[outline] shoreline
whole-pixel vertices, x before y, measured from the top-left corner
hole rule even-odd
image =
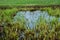
[[[17,8],[45,8],[46,7],[57,8],[57,7],[60,8],[60,5],[43,5],[45,6],[41,5],[32,5],[28,6],[30,5],[24,6],[16,6],[12,5],[14,6],[10,5],[12,6],[6,5],[2,5],[1,4],[0,9],[6,9]]]

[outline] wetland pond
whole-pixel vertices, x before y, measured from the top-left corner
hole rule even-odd
[[[40,22],[45,20],[46,23],[48,23],[53,20],[55,19],[59,19],[57,20],[60,21],[60,18],[56,18],[55,16],[50,16],[47,11],[43,11],[38,10],[34,11],[21,11],[17,12],[16,16],[14,18],[14,22],[23,20],[27,21],[25,23],[27,27],[31,28],[31,29],[35,27],[36,25],[36,23]],[[40,20],[40,21],[39,22],[39,20]]]

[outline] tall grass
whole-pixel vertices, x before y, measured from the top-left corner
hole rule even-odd
[[[56,20],[59,20],[56,18],[47,24],[45,19],[44,21],[42,18],[40,20],[39,19],[37,24],[36,22],[36,28],[34,30],[34,27],[31,31],[30,29],[26,27],[25,22],[25,20],[18,21],[14,23],[13,20],[13,18],[17,10],[18,9],[13,8],[15,9],[12,9],[0,10],[0,30],[1,28],[0,33],[0,40],[60,40],[60,22]],[[56,15],[54,16],[59,15],[59,13],[60,9],[56,8],[57,9],[53,10],[49,8],[48,11],[51,15]],[[41,22],[39,21],[41,20]],[[47,10],[47,9],[46,8],[46,10]],[[57,12],[57,10],[58,10],[58,11]],[[53,14],[54,13],[56,14]],[[24,19],[24,18],[23,17],[23,19]],[[51,27],[51,28],[50,29],[50,27]]]

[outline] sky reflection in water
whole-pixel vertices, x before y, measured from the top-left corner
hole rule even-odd
[[[22,20],[22,16],[23,17],[26,19],[26,23],[27,27],[33,28],[34,27],[35,27],[37,22],[40,18],[41,16],[44,21],[44,19],[48,22],[49,22],[55,18],[57,18],[55,16],[51,16],[47,13],[49,12],[43,11],[38,10],[36,11],[32,11],[34,12],[28,11],[22,11],[18,12],[14,18],[15,21]],[[57,19],[60,20],[60,18]]]

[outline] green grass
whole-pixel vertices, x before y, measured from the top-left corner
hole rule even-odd
[[[19,21],[18,21],[14,23],[13,22],[14,15],[12,14],[15,14],[17,10],[16,8],[12,8],[14,9],[10,9],[0,10],[0,27],[3,26],[3,30],[0,31],[0,34],[3,34],[3,38],[2,36],[0,36],[0,40],[18,40],[19,38],[19,34],[20,36],[22,32],[23,32],[25,36],[26,37],[22,39],[26,40],[28,39],[32,40],[30,39],[35,40],[43,40],[41,39],[46,40],[60,40],[60,22],[56,21],[59,19],[55,18],[54,17],[54,21],[53,19],[48,25],[45,21],[45,20],[42,19],[42,18],[38,20],[38,23],[36,25],[35,31],[36,30],[35,32],[34,29],[30,30],[30,29],[26,27],[25,22],[25,20]],[[54,10],[50,8],[44,8],[44,10],[48,10],[49,14],[54,15],[55,12],[56,15],[55,16],[60,14],[60,12],[59,8],[54,9]],[[50,25],[52,28],[50,30]],[[36,36],[37,34],[38,32],[38,36]],[[40,21],[41,19],[41,23]],[[58,11],[57,12],[57,10],[58,10]],[[24,18],[23,17],[23,19],[24,19]]]
[[[60,0],[0,0],[0,5],[32,5],[30,4],[35,5],[60,5]]]
[[[54,9],[50,7],[45,7],[47,8],[41,8],[40,10],[44,11],[44,10],[48,12],[49,15],[53,16],[60,17],[60,8],[58,8],[58,7]]]

